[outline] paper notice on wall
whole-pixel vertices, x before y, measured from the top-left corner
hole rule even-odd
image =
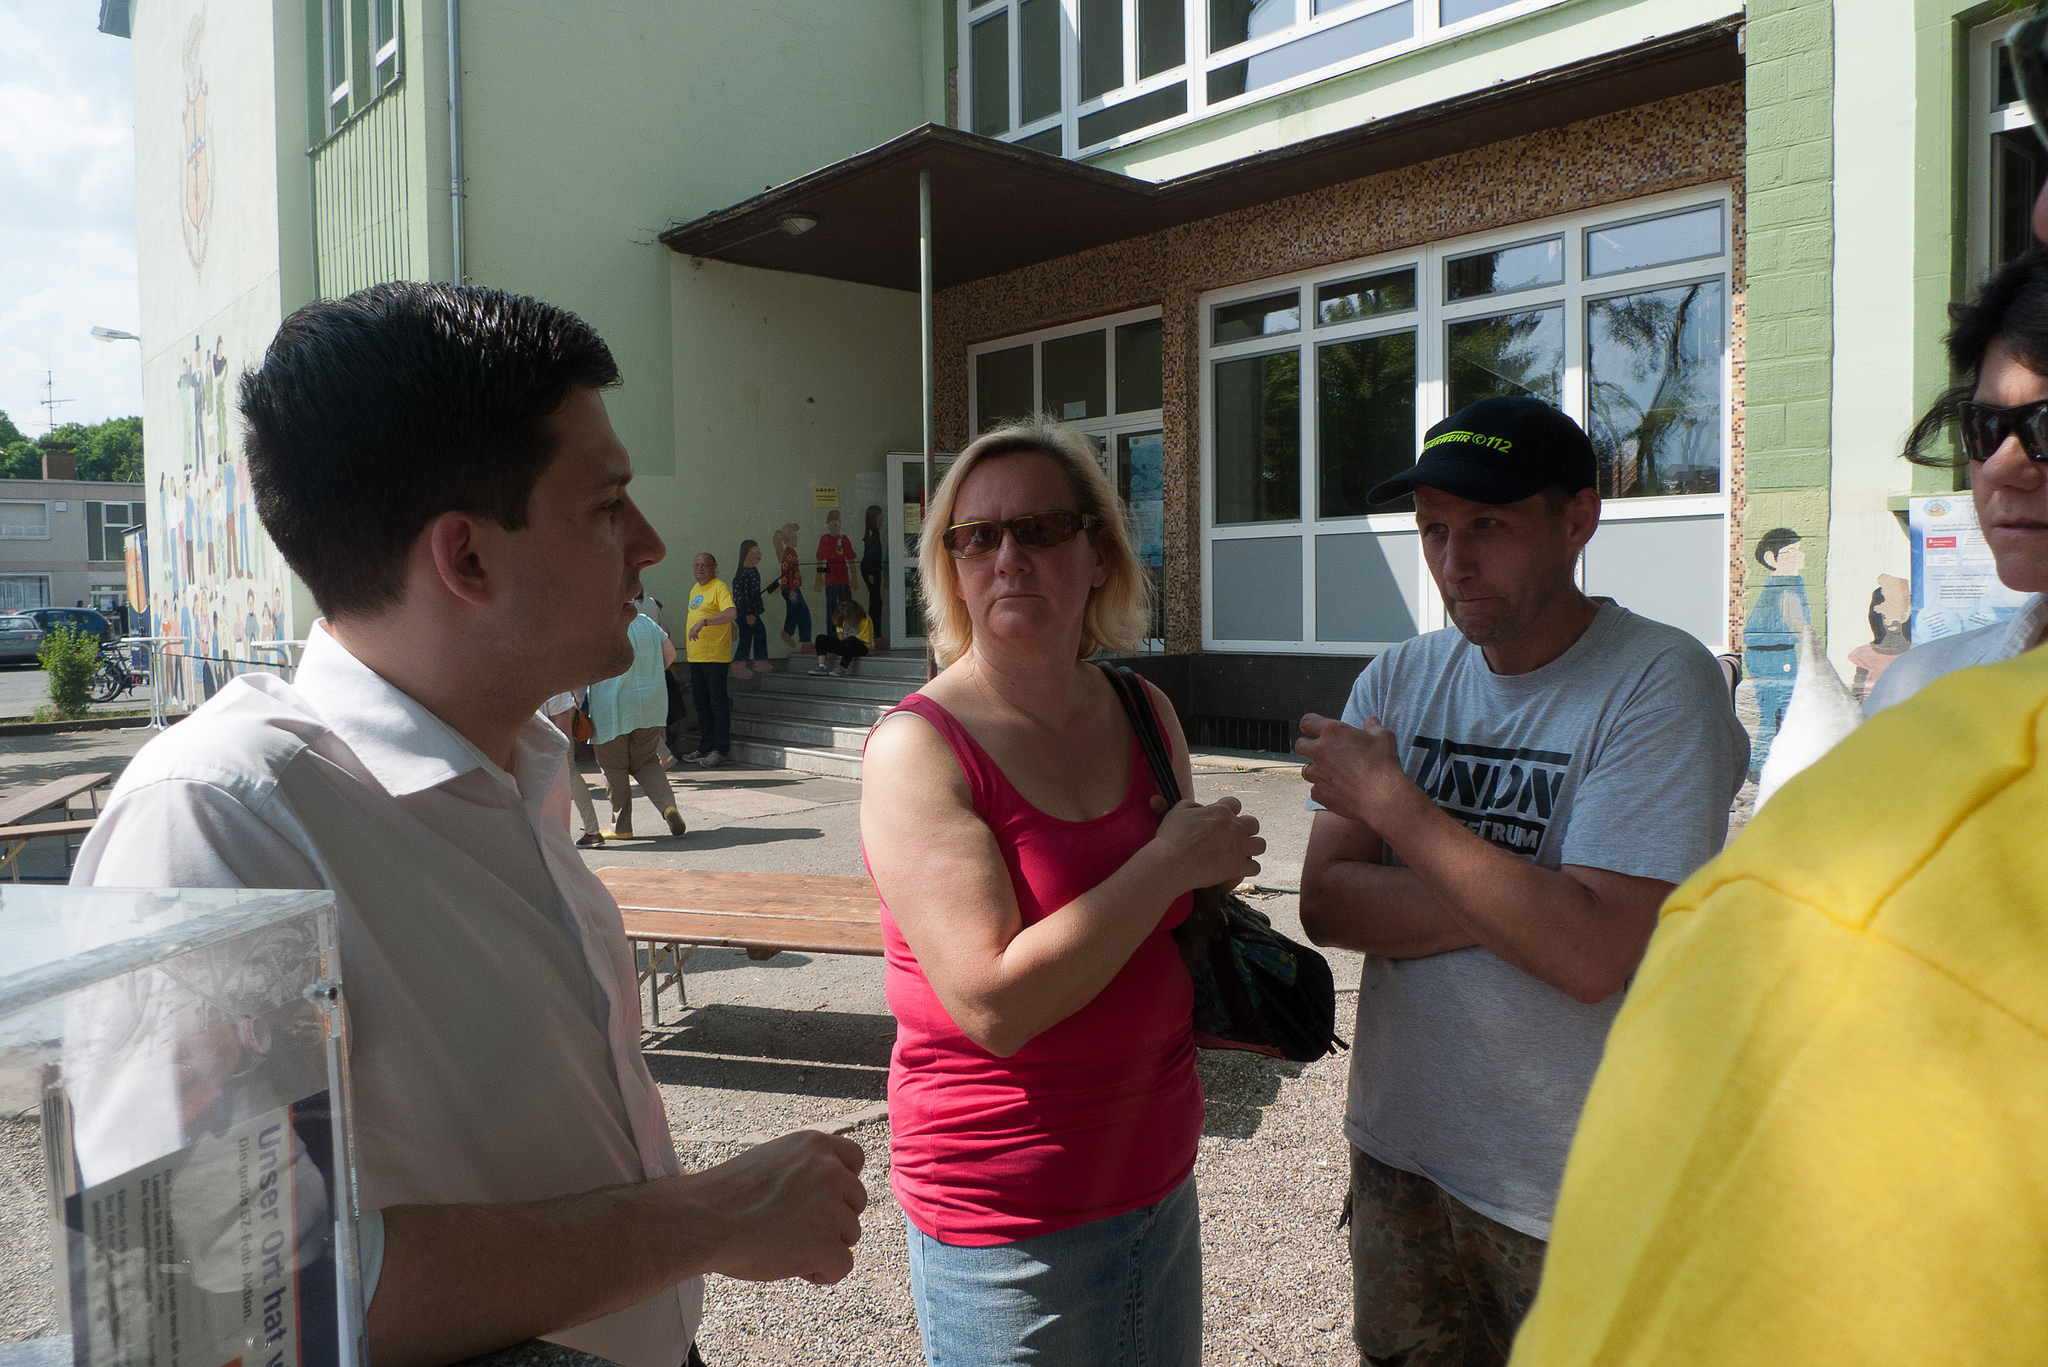
[[[1908,519],[1912,567],[1912,612],[1909,637],[1914,646],[2009,619],[2027,599],[2026,594],[2007,588],[1997,577],[1994,559],[1978,525],[1969,493],[1910,498]]]
[[[325,1092],[235,1124],[186,1147],[83,1190],[65,1200],[74,1367],[339,1367],[331,1180],[331,1130]]]
[[[838,485],[813,485],[814,506],[818,508],[836,509],[840,506]]]

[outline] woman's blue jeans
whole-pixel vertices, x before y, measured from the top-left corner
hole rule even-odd
[[[782,593],[786,606],[785,619],[781,630],[799,643],[811,640],[813,636],[811,614],[802,590],[783,589]]]
[[[736,622],[736,644],[735,659],[739,661],[768,660],[765,613],[755,615],[753,623],[748,623],[743,616]]]
[[[1156,1205],[1047,1235],[995,1246],[967,1247],[943,1244],[908,1224],[908,1253],[915,1306],[928,1367],[1008,1367],[1029,1363],[1072,1367],[1200,1367],[1202,1302],[1199,1206],[1193,1176]]]

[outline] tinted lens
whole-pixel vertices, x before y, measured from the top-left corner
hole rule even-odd
[[[1993,456],[2008,435],[2017,435],[2025,454],[2034,461],[2048,460],[2048,401],[2005,408],[1965,401],[1959,407],[1959,428],[1965,455],[1974,462],[1982,462]]]
[[[2021,95],[2039,136],[2048,144],[2048,13],[2038,13],[2014,27],[2008,37],[2009,51]]]
[[[1061,545],[1073,539],[1079,530],[1081,520],[1078,514],[1067,512],[1050,512],[1023,516],[1011,521],[1008,525],[1020,545],[1032,548],[1045,548]]]
[[[955,525],[947,530],[942,540],[947,550],[957,557],[969,558],[986,554],[996,549],[1000,542],[1004,525],[990,520]]]

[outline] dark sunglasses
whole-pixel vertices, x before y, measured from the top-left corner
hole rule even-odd
[[[2037,5],[2034,15],[2018,23],[2007,35],[2008,49],[2019,91],[2039,137],[2048,145],[2048,5]]]
[[[1968,459],[1974,462],[1987,461],[2009,436],[2016,436],[2029,459],[2037,462],[2048,461],[2048,400],[2008,407],[2001,407],[1964,400],[1957,407],[1961,442]]]
[[[1093,516],[1067,511],[1047,511],[1022,515],[1006,520],[975,520],[948,526],[941,539],[945,549],[958,559],[975,558],[995,552],[1000,546],[1006,528],[1020,547],[1039,550],[1069,543],[1083,530],[1095,524]]]

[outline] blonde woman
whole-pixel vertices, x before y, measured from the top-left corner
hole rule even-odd
[[[1112,687],[1087,657],[1134,647],[1147,622],[1148,583],[1131,548],[1122,511],[1085,437],[1055,424],[1027,424],[990,432],[961,455],[933,496],[921,546],[930,642],[945,670],[876,726],[866,751],[863,850],[883,901],[887,994],[899,1027],[889,1075],[893,1187],[907,1217],[914,1296],[928,1362],[1199,1363],[1202,1316],[1198,1208],[1191,1176],[1203,1112],[1189,1022],[1191,987],[1168,931],[1187,915],[1193,889],[1249,876],[1265,845],[1234,799],[1166,808]],[[1150,694],[1185,791],[1193,791],[1184,742],[1170,704]]]

